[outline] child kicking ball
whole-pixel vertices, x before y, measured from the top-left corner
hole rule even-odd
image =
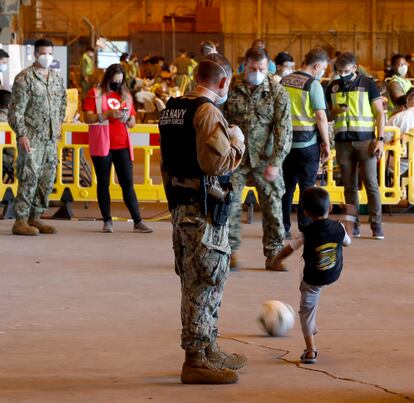
[[[279,252],[275,260],[275,265],[280,264],[286,258],[303,245],[304,270],[300,288],[301,295],[299,315],[306,348],[300,358],[303,364],[312,364],[316,362],[318,354],[315,344],[314,336],[317,332],[316,316],[319,299],[322,288],[338,280],[343,267],[343,261],[342,246],[348,246],[351,242],[348,232],[352,234],[352,230],[355,212],[355,207],[347,205],[345,206],[345,226],[340,222],[327,218],[331,209],[328,191],[315,186],[306,190],[303,194],[301,202],[306,215],[311,218],[312,223],[305,227],[303,231]]]

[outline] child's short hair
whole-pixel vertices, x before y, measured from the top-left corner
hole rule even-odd
[[[329,193],[325,189],[318,187],[313,187],[305,190],[302,196],[302,203],[304,210],[314,217],[320,217],[325,215],[329,212],[330,206],[330,202]]]

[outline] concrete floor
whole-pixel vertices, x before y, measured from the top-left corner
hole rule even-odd
[[[261,254],[261,231],[259,219],[243,228],[244,243],[240,255],[243,270],[231,274],[226,287],[220,321],[221,343],[225,350],[242,352],[249,357],[248,366],[242,370],[240,383],[227,386],[184,386],[178,381],[184,352],[179,347],[180,326],[179,317],[180,290],[178,278],[174,275],[169,222],[153,222],[154,234],[133,234],[130,222],[116,222],[114,234],[100,234],[101,222],[73,221],[55,221],[60,234],[30,238],[10,235],[11,221],[0,221],[0,254],[1,258],[0,305],[0,402],[254,402],[393,402],[414,401],[414,312],[413,217],[386,217],[385,229],[386,241],[359,238],[345,253],[345,270],[339,282],[323,291],[318,319],[319,331],[317,338],[320,359],[314,367],[297,364],[303,343],[298,322],[287,338],[265,337],[256,322],[257,310],[266,299],[280,299],[298,308],[301,261],[300,252],[288,259],[289,273],[273,273],[262,270],[264,260]],[[365,224],[361,235],[370,234]]]

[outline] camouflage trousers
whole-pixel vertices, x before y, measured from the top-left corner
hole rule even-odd
[[[180,205],[172,211],[173,235],[173,247],[175,255],[175,271],[180,276],[182,297],[181,304],[181,318],[182,324],[181,345],[183,349],[190,353],[200,351],[207,347],[210,343],[214,342],[217,336],[217,322],[223,294],[224,285],[229,273],[229,260],[230,248],[228,242],[228,226],[212,226],[209,219],[201,215],[200,206],[196,205]]]
[[[40,140],[32,139],[30,143],[32,151],[28,153],[18,146],[18,156],[16,162],[16,173],[18,181],[18,187],[14,207],[17,217],[41,216],[48,207],[48,198],[53,189],[56,174],[57,158],[57,151],[55,141]]]
[[[263,247],[263,252],[266,257],[272,256],[278,253],[283,247],[283,243],[285,235],[283,221],[282,204],[281,200],[285,190],[283,179],[283,175],[280,168],[278,178],[273,182],[266,182],[263,176],[264,167],[251,168],[250,166],[241,166],[233,174],[231,178],[231,182],[233,186],[233,201],[231,206],[229,240],[231,248],[233,252],[240,248],[241,240],[241,218],[242,212],[241,195],[248,179],[252,178],[257,190],[260,205],[262,212],[262,219],[263,237],[262,241]]]

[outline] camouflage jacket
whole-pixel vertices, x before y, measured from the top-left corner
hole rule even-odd
[[[49,70],[49,74],[47,79],[43,76],[37,68],[32,65],[21,72],[16,77],[12,89],[12,95],[8,115],[8,122],[18,138],[26,136],[30,139],[34,138],[47,140],[50,139],[54,140],[60,136],[60,128],[65,116],[66,106],[66,91],[64,87],[62,78],[55,70]]]
[[[292,127],[290,109],[290,99],[284,88],[269,74],[261,85],[251,92],[242,74],[234,77],[230,86],[227,103],[224,105],[223,112],[229,123],[238,125],[245,136],[246,150],[241,165],[249,163],[252,168],[268,165],[272,165],[280,168],[291,147],[292,139]]]
[[[7,124],[8,120],[7,113],[8,115],[8,113],[7,109],[0,109],[0,122],[6,122]]]

